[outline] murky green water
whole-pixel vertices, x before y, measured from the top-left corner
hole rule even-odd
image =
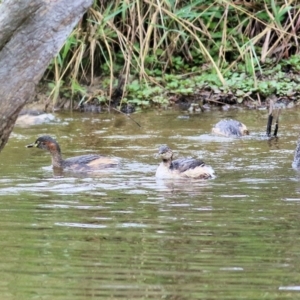
[[[0,299],[299,299],[300,294],[300,176],[291,167],[296,141],[300,130],[299,111],[285,110],[282,115],[278,141],[268,142],[263,136],[266,126],[266,111],[210,112],[185,118],[179,112],[156,112],[132,115],[143,127],[138,127],[126,117],[118,115],[59,115],[58,123],[27,128],[16,127],[0,158],[1,175],[0,180],[0,232]],[[55,177],[50,166],[50,155],[38,149],[25,149],[25,145],[32,142],[43,133],[55,136],[59,141],[65,157],[94,152],[122,157],[122,169],[91,176],[66,173],[63,177]],[[155,180],[154,173],[159,162],[155,157],[158,146],[166,143],[178,152],[178,156],[199,156],[214,168],[218,178],[206,182]],[[233,117],[247,124],[251,132],[251,137],[236,140],[212,137],[209,133],[212,125],[224,117]]]

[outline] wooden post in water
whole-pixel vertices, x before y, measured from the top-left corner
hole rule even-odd
[[[275,104],[273,99],[270,99],[269,102],[269,112],[268,117],[267,128],[266,133],[269,138],[271,135],[273,119],[275,118],[275,126],[273,134],[274,137],[277,137],[278,132],[279,128],[279,118],[281,110],[281,108],[279,108],[275,107]]]
[[[271,135],[271,131],[273,119],[273,107],[274,103],[273,100],[270,100],[269,103],[269,110],[268,119],[267,126],[267,130],[266,132],[268,137],[272,136]]]

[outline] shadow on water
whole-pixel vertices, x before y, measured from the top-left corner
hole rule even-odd
[[[299,241],[300,175],[290,167],[299,132],[299,111],[285,111],[282,116],[278,139],[269,141],[265,136],[267,113],[259,111],[217,112],[181,117],[175,112],[138,113],[133,117],[142,125],[141,129],[124,116],[110,115],[59,115],[59,123],[22,128],[17,126],[1,156],[0,200],[1,220],[0,265],[1,293],[5,299],[31,299],[35,297],[46,299],[262,299],[296,299],[300,288]],[[45,133],[58,139],[65,157],[97,152],[122,158],[122,168],[89,174],[64,173],[61,177],[53,174],[48,153],[38,149],[27,149],[23,147]],[[160,144],[167,144],[175,151],[176,157],[187,156],[199,157],[214,168],[216,176],[215,180],[157,180],[154,176],[159,161],[154,157]],[[212,126],[226,116],[243,121],[249,128],[251,136],[237,139],[216,137],[209,134]]]

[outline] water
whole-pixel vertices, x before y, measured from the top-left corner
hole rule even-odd
[[[182,113],[165,111],[136,114],[131,117],[141,124],[141,128],[123,115],[105,115],[61,114],[57,123],[26,128],[16,127],[7,145],[1,154],[0,201],[1,220],[0,261],[0,293],[3,299],[293,299],[300,298],[300,224],[299,220],[300,200],[300,175],[290,167],[299,132],[299,111],[286,110],[282,113],[278,141],[267,141],[263,135],[266,128],[266,111],[209,112],[187,118]],[[24,148],[42,134],[48,134],[58,138],[65,157],[97,152],[122,158],[122,169],[90,175],[66,173],[61,177],[52,173],[49,154],[39,149]],[[156,180],[154,176],[158,161],[155,155],[160,144],[167,144],[180,156],[199,156],[215,169],[217,179],[206,181],[174,180]],[[248,125],[252,136],[241,139],[227,139],[210,136],[211,127],[223,117],[237,118]]]

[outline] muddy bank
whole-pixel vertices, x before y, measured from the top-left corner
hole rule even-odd
[[[190,113],[199,113],[212,110],[223,110],[225,111],[233,109],[267,109],[271,99],[279,108],[292,108],[299,105],[298,93],[288,96],[282,96],[274,94],[268,97],[261,97],[255,100],[247,99],[240,103],[237,96],[232,93],[225,93],[218,90],[205,89],[194,91],[196,92],[190,95],[170,94],[166,95],[166,100],[162,103],[154,103],[150,97],[148,100],[149,104],[127,103],[122,102],[122,86],[117,86],[114,91],[111,101],[107,103],[99,102],[98,95],[100,90],[98,85],[93,86],[88,88],[89,94],[89,98],[84,98],[74,97],[77,99],[72,99],[62,94],[55,104],[47,94],[47,87],[44,85],[40,85],[37,90],[36,95],[33,102],[25,107],[21,114],[25,116],[24,112],[35,111],[49,113],[63,111],[75,111],[92,113],[111,112],[121,112],[126,114],[130,114],[136,111],[141,111],[145,109],[172,109],[186,111]]]

